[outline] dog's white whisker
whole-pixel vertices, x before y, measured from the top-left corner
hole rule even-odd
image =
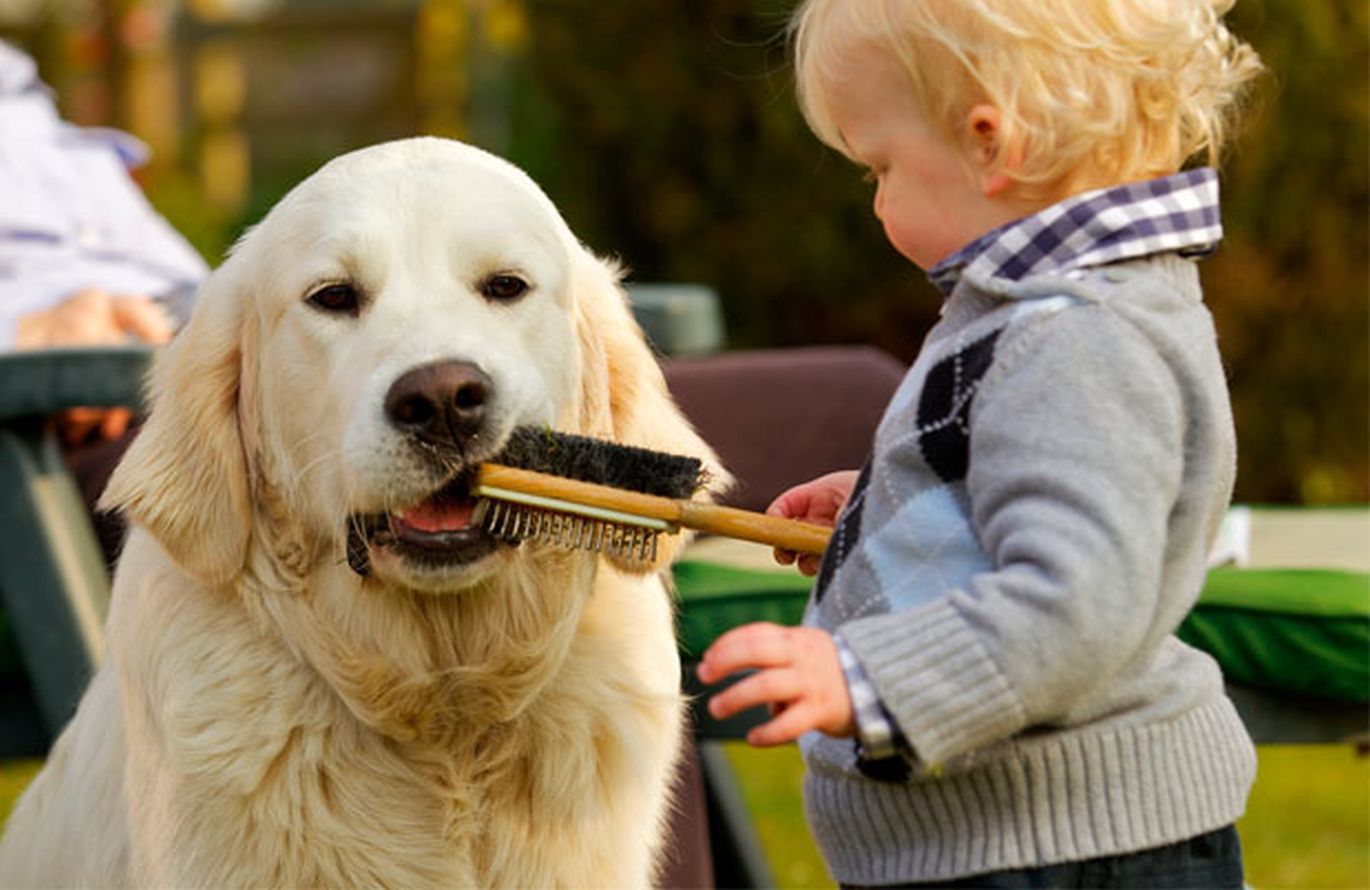
[[[333,449],[319,455],[296,471],[288,483],[288,487],[293,495],[299,492],[305,476],[316,467],[322,465],[326,461],[336,459],[341,453],[340,449]]]

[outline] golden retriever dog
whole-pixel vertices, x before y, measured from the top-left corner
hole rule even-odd
[[[672,606],[661,572],[681,540],[667,537],[652,563],[535,543],[505,544],[473,525],[467,485],[474,465],[496,453],[516,425],[536,425],[699,458],[722,480],[715,457],[676,409],[612,269],[579,244],[548,198],[516,167],[462,143],[427,138],[377,145],[333,160],[283,199],[205,282],[188,325],[157,356],[150,378],[150,415],[104,496],[134,522],[115,579],[104,662],[45,766],[13,812],[0,852],[0,886],[245,887],[644,887],[652,882],[683,728]],[[359,517],[380,517],[388,534],[359,534]]]

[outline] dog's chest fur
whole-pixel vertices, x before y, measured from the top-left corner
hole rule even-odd
[[[267,615],[214,592],[188,598],[183,584],[174,585],[176,602],[161,597],[155,575],[113,620],[172,641],[152,659],[123,633],[115,656],[123,688],[144,691],[125,700],[130,789],[143,796],[141,810],[162,816],[131,827],[132,882],[271,885],[534,886],[641,882],[651,865],[617,846],[625,826],[655,817],[660,792],[624,790],[665,788],[679,729],[678,676],[668,668],[662,683],[662,665],[675,658],[668,603],[659,581],[606,574],[565,625],[509,654],[455,632],[447,644],[485,650],[486,671],[456,664],[423,676],[368,650],[374,639],[352,649],[345,618],[298,599]],[[435,609],[421,609],[404,620],[435,622]],[[342,627],[305,629],[306,615],[316,624],[338,618]],[[526,631],[538,624],[537,615],[523,615]],[[645,763],[643,751],[669,753]],[[264,621],[287,631],[263,633]],[[370,614],[361,625],[375,627],[379,616]]]

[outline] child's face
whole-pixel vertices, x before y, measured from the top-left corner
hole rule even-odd
[[[877,185],[873,209],[893,247],[917,265],[926,270],[981,234],[1023,215],[1006,200],[989,195],[976,171],[975,159],[963,154],[974,146],[969,133],[964,148],[953,145],[917,107],[903,72],[886,53],[867,46],[849,53],[843,79],[830,85],[832,115],[853,160],[868,168]]]

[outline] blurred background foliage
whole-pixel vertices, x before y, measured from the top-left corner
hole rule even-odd
[[[569,0],[532,4],[534,46],[525,54],[512,152],[545,185],[589,244],[620,254],[640,279],[709,281],[723,294],[729,332],[738,347],[865,341],[909,360],[938,313],[939,299],[919,273],[889,249],[870,211],[871,190],[844,159],[821,146],[805,131],[791,95],[782,29],[791,3],[757,0],[608,4]],[[1234,30],[1257,47],[1271,72],[1256,92],[1245,130],[1228,159],[1223,179],[1227,241],[1201,268],[1230,377],[1240,441],[1239,500],[1318,503],[1366,500],[1370,309],[1367,269],[1367,173],[1370,97],[1366,96],[1368,5],[1359,1],[1239,0],[1230,21]]]
[[[908,360],[937,314],[939,299],[920,273],[888,248],[870,211],[871,192],[853,167],[806,132],[792,96],[783,29],[794,0],[701,0],[610,3],[601,0],[141,0],[0,0],[0,33],[32,50],[73,121],[126,127],[150,143],[156,160],[140,175],[154,202],[215,263],[237,234],[296,181],[334,154],[372,141],[423,132],[461,137],[507,156],[537,178],[589,246],[621,260],[634,280],[702,282],[720,292],[732,349],[866,341]],[[1223,168],[1226,243],[1202,268],[1229,373],[1241,447],[1237,499],[1250,502],[1343,503],[1370,501],[1370,227],[1370,95],[1370,7],[1361,0],[1240,0],[1228,20],[1261,54],[1271,71],[1254,95],[1246,126]]]

